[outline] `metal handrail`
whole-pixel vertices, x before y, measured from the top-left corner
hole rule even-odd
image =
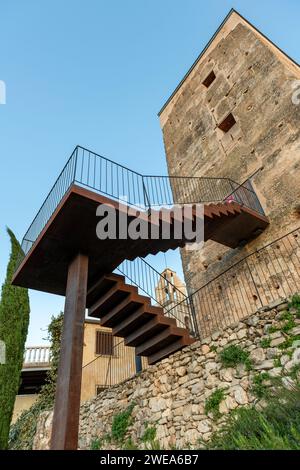
[[[174,309],[184,305],[188,300],[195,311],[194,316],[199,337],[205,337],[210,335],[214,329],[223,329],[232,322],[237,321],[248,315],[252,314],[260,308],[268,306],[271,301],[275,301],[281,298],[287,298],[300,291],[300,227],[299,227],[256,250],[248,254],[214,277],[205,282],[185,299],[173,306]],[[222,309],[222,315],[216,315],[217,304]],[[227,302],[231,309],[225,313],[224,307]],[[274,285],[274,278],[280,278],[278,285]],[[231,283],[237,280],[232,292]],[[205,315],[211,315],[211,320],[205,319]]]
[[[181,326],[185,326],[184,320],[178,315],[178,310],[174,312],[174,308],[175,299],[172,304],[168,306],[161,300],[157,294],[157,289],[161,281],[170,292],[176,292],[179,298],[183,300],[187,300],[187,295],[177,287],[168,279],[167,279],[143,258],[137,257],[133,261],[125,260],[116,268],[115,272],[118,272],[126,278],[127,283],[135,286],[152,300],[153,304],[159,306],[164,310],[164,314],[173,317]],[[189,309],[188,302],[184,308],[186,315],[191,316],[190,307]]]

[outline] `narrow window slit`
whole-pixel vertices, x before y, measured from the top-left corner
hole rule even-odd
[[[212,84],[216,77],[215,73],[213,72],[215,71],[211,71],[210,73],[205,79],[202,83],[206,88],[209,88],[211,84]]]
[[[218,128],[222,130],[225,134],[226,133],[233,127],[236,122],[236,121],[231,112],[230,114],[226,116],[226,117],[218,126]]]

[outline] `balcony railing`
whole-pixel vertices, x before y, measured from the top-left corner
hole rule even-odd
[[[300,292],[300,227],[251,253],[215,277],[207,281],[179,304],[175,305],[173,309],[180,307],[184,308],[187,301],[193,310],[193,319],[196,324],[199,337],[203,339],[217,330],[222,330],[231,324],[235,323],[265,307],[282,299],[288,298],[295,294]],[[172,315],[172,310],[168,313]]]
[[[143,175],[115,162],[82,147],[77,146],[64,167],[26,233],[22,242],[22,248],[24,255],[28,253],[60,202],[72,184],[78,185],[108,196],[113,199],[124,202],[131,206],[149,208],[154,207],[171,206],[175,204],[182,204],[222,202],[231,196],[235,200],[241,204],[252,209],[257,212],[263,214],[263,210],[255,193],[252,188],[250,181],[239,184],[228,178],[169,176],[161,176]]]
[[[165,314],[181,319],[177,312],[187,311],[190,315],[189,319],[194,330],[189,332],[202,340],[217,330],[221,331],[230,325],[234,324],[259,311],[300,292],[300,228],[298,228],[245,257],[217,276],[212,278],[189,296],[174,304]],[[126,355],[126,368],[122,368],[122,374],[120,375],[120,364],[125,358],[123,340],[116,338],[114,346],[114,354],[119,354],[120,358],[114,359],[113,355],[105,362],[98,358],[86,366],[86,374],[89,370],[98,377],[101,373],[101,379],[97,382],[105,388],[127,379],[135,374],[134,361],[134,348],[128,348]],[[123,271],[126,275],[126,280],[132,278],[135,285],[140,284],[149,295],[153,290],[152,286],[156,285],[157,277],[155,273],[144,275],[140,272],[146,269],[137,259],[131,267],[127,266]],[[147,361],[143,358],[143,367],[147,367]],[[156,281],[151,282],[149,277]]]

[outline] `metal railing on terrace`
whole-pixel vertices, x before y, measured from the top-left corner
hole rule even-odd
[[[163,176],[143,175],[83,147],[77,146],[68,160],[23,238],[22,249],[25,255],[27,254],[66,193],[73,184],[90,189],[96,192],[138,208],[142,207],[146,209],[181,204],[206,203],[221,202],[231,197],[239,203],[263,215],[263,210],[257,197],[249,181],[239,184],[228,178],[173,176]]]
[[[49,366],[50,367],[51,356],[50,354],[51,350],[50,346],[32,346],[30,347],[26,347],[24,352],[23,367],[24,368]]]
[[[83,366],[82,371],[82,382],[87,383],[94,384],[101,389],[107,388],[122,382],[133,376],[137,373],[137,368],[135,351],[135,347],[126,346],[123,338],[113,337],[113,348],[110,355],[101,355],[95,358]],[[144,356],[141,360],[141,364],[143,369],[147,367],[147,360]]]
[[[222,330],[228,326],[256,312],[261,308],[269,306],[272,302],[289,297],[300,292],[300,227],[248,255],[215,277],[206,282],[180,303],[183,310],[188,301],[193,310],[193,319],[196,323],[198,335],[202,339],[210,335],[217,330]]]

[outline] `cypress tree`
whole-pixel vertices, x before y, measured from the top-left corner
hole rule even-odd
[[[12,417],[15,399],[19,389],[21,372],[25,345],[28,329],[30,308],[29,303],[28,290],[23,288],[12,286],[11,282],[18,258],[22,255],[22,250],[20,245],[12,231],[7,229],[11,244],[11,251],[6,274],[6,278],[2,288],[0,307],[0,340],[4,341],[6,350],[6,359],[5,364],[0,364],[0,449],[6,449],[8,444],[8,440],[10,424]]]

